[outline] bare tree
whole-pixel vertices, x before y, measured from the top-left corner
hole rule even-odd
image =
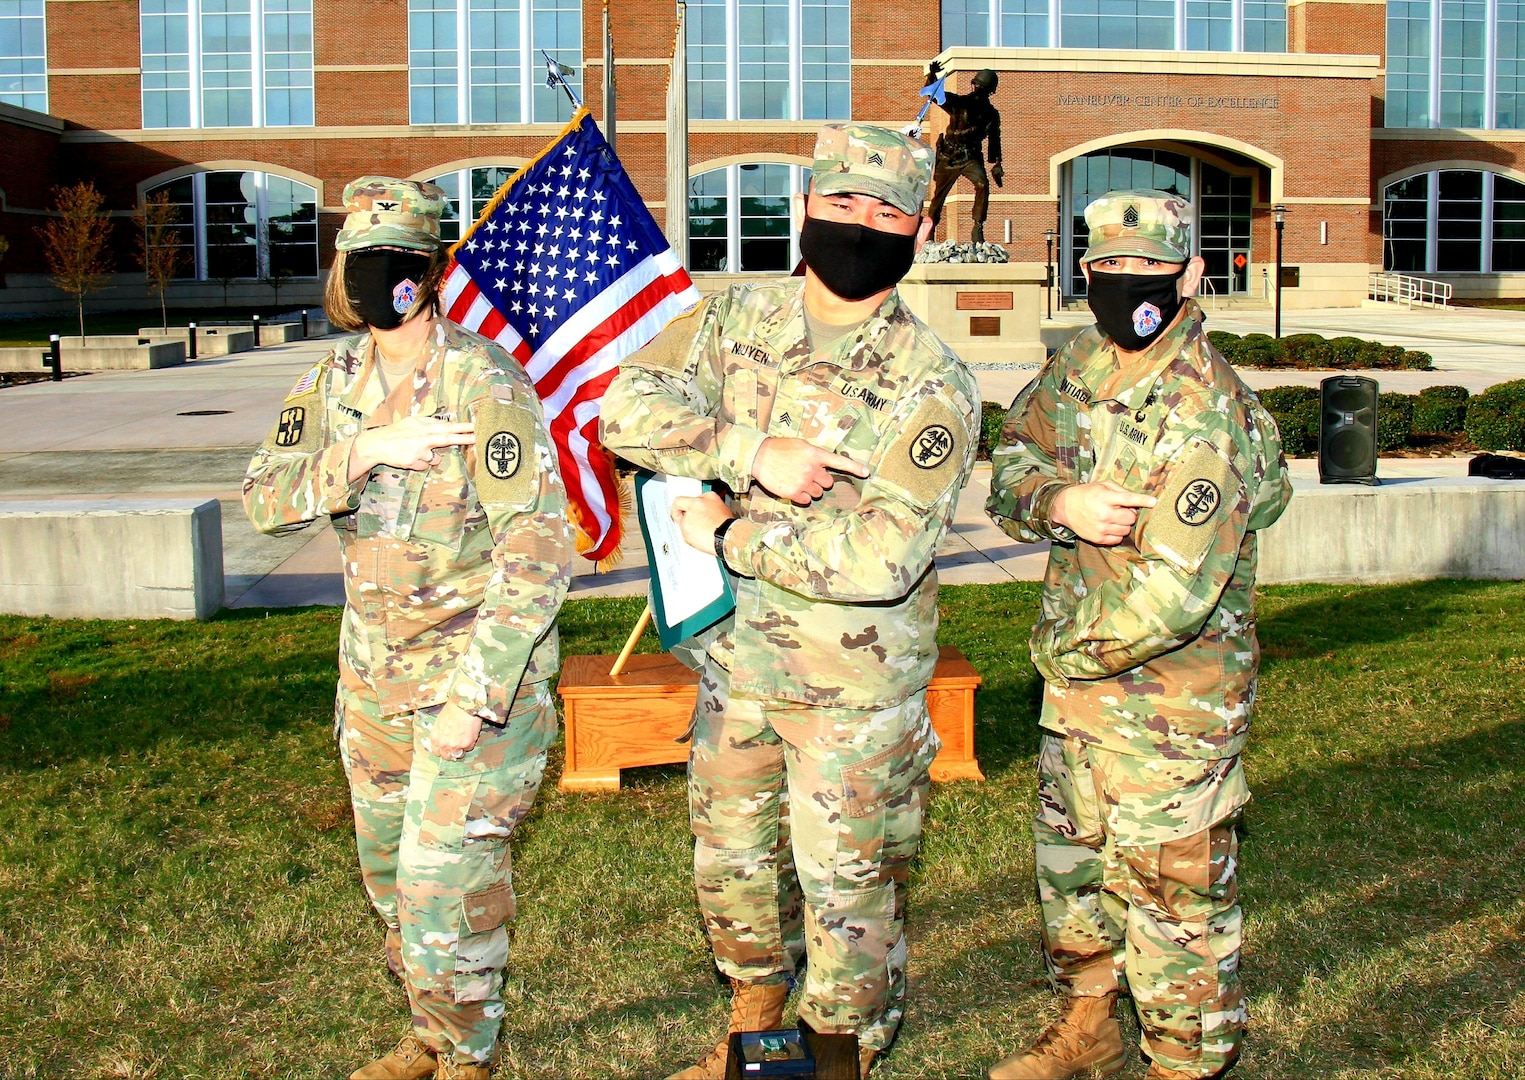
[[[0,236],[0,261],[3,261],[4,257],[8,251],[9,245],[8,239],[4,236]],[[5,288],[5,279],[3,273],[0,273],[0,288]]]
[[[168,192],[161,191],[147,197],[135,219],[139,261],[144,270],[147,287],[151,295],[157,295],[161,304],[161,326],[167,330],[166,290],[187,263],[185,248],[178,243],[179,206],[171,200]]]
[[[264,260],[265,273],[261,281],[272,288],[277,318],[279,314],[279,292],[285,278],[291,276],[291,270],[277,267],[276,251],[273,240],[286,231],[279,225],[274,225],[267,219],[262,219],[258,226],[259,248]]]
[[[113,266],[108,246],[113,224],[104,209],[104,197],[89,181],[53,189],[56,216],[37,230],[44,243],[44,254],[55,285],[76,298],[81,339],[84,335],[83,309],[86,296],[101,286]]]

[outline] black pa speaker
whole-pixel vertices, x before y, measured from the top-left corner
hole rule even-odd
[[[1374,379],[1357,376],[1336,376],[1322,380],[1318,463],[1321,483],[1344,483],[1376,485],[1378,384]]]

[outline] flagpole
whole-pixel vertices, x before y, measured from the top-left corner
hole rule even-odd
[[[603,112],[604,118],[603,133],[611,151],[615,153],[616,124],[615,74],[612,36],[609,5],[606,0],[603,6],[604,59],[603,72]]]
[[[688,113],[686,47],[686,4],[679,0],[677,11],[677,26],[668,86],[667,105],[666,162],[667,172],[665,236],[674,253],[686,268],[688,260],[689,221],[688,210]]]
[[[652,618],[652,610],[649,601],[628,637],[623,648],[610,670],[610,676],[617,676],[622,673],[639,640],[649,625]]]

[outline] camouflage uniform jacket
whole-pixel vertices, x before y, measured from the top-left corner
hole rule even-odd
[[[746,696],[852,708],[888,708],[928,685],[936,661],[937,579],[931,562],[973,465],[978,389],[963,363],[891,293],[872,317],[828,348],[813,353],[807,339],[801,284],[732,287],[669,325],[653,343],[627,361],[601,402],[604,443],[634,463],[663,473],[724,481],[740,519],[726,534],[725,553],[739,607],[703,641],[713,659],[730,670],[732,691]],[[768,436],[800,438],[869,466],[868,480],[838,475],[833,488],[805,508],[769,494],[750,478],[755,454]]]
[[[1189,300],[1184,318],[1123,371],[1111,342],[1092,326],[1063,347],[1011,407],[995,454],[989,513],[1012,537],[1029,542],[1052,540],[1039,621],[1031,637],[1032,658],[1047,682],[1041,722],[1047,729],[1124,754],[1157,754],[1173,758],[1224,758],[1240,753],[1248,734],[1258,661],[1253,599],[1257,531],[1274,523],[1292,495],[1278,432],[1269,414],[1205,338],[1200,308]],[[1087,543],[1049,518],[1055,497],[1063,486],[1108,480],[1159,499],[1154,508],[1141,510],[1131,536],[1112,548]]]
[[[559,667],[554,621],[567,592],[573,547],[564,491],[537,395],[524,370],[494,343],[441,318],[430,329],[428,353],[415,378],[384,396],[368,334],[345,339],[292,389],[276,427],[255,455],[244,483],[244,505],[252,523],[263,532],[284,532],[328,514],[341,541],[346,594],[339,658],[341,688],[375,694],[384,716],[454,701],[469,712],[503,719],[520,684],[548,679]],[[439,466],[412,471],[381,465],[352,484],[348,478],[350,450],[359,432],[411,415],[475,420],[477,445],[441,449]]]

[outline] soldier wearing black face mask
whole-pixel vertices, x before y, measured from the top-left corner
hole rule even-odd
[[[332,523],[344,556],[346,603],[339,644],[337,713],[340,755],[350,784],[362,881],[385,930],[386,962],[408,991],[412,1026],[393,1051],[351,1073],[351,1080],[487,1080],[505,1015],[501,978],[508,953],[506,922],[514,912],[509,836],[533,803],[557,724],[548,683],[559,665],[554,620],[567,591],[573,547],[564,489],[535,388],[519,363],[496,343],[463,329],[440,312],[439,293],[447,258],[438,229],[447,194],[434,184],[366,176],[350,184],[324,303],[331,323],[354,333],[296,382],[244,479],[245,512],[262,532],[287,532],[321,519]]]
[[[804,283],[735,286],[669,325],[650,345],[623,363],[601,405],[604,444],[631,462],[666,473],[722,481],[730,494],[678,500],[674,510],[687,543],[718,555],[733,576],[738,612],[695,641],[704,665],[689,768],[697,893],[718,967],[733,983],[731,1031],[779,1029],[792,978],[806,969],[798,1015],[821,1033],[858,1035],[862,1074],[893,1038],[905,1008],[905,881],[919,841],[930,763],[937,749],[924,693],[936,662],[937,578],[931,562],[972,467],[979,394],[967,369],[901,302],[895,290],[930,228],[920,213],[932,172],[932,148],[897,131],[861,125],[827,125],[818,136],[810,192],[798,198]],[[725,1042],[675,1078],[719,1080],[725,1076]]]

